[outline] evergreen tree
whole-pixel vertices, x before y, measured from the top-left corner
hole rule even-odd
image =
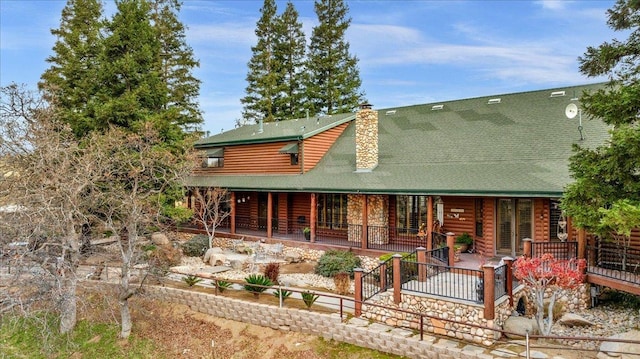
[[[256,46],[251,47],[253,54],[248,64],[246,96],[241,99],[243,106],[243,117],[246,122],[247,120],[257,122],[262,119],[266,122],[270,122],[275,120],[274,112],[274,104],[277,93],[278,76],[279,68],[274,56],[276,44],[277,35],[274,30],[276,21],[276,7],[275,0],[265,0],[263,6],[260,11],[262,15],[258,21],[255,33],[258,39]]]
[[[60,27],[50,31],[57,39],[53,48],[54,54],[48,57],[46,61],[52,65],[42,75],[39,87],[43,92],[45,99],[51,102],[56,102],[62,120],[70,125],[77,136],[82,136],[95,127],[93,120],[94,113],[91,105],[91,98],[95,95],[99,88],[97,80],[99,69],[99,58],[102,51],[101,21],[102,7],[100,0],[69,0],[62,11]]]
[[[280,66],[278,89],[278,95],[275,99],[276,118],[281,119],[292,119],[304,117],[305,112],[304,103],[304,87],[303,78],[305,62],[306,39],[302,29],[302,25],[298,19],[298,13],[292,3],[288,2],[285,10],[281,16],[277,18],[277,33],[275,59]]]
[[[306,105],[312,114],[330,114],[354,111],[364,99],[364,94],[360,91],[361,81],[357,66],[358,58],[349,54],[349,44],[344,40],[345,33],[351,21],[347,16],[348,9],[343,0],[315,0],[315,11],[318,17],[319,25],[313,28],[308,54],[307,65],[306,94],[308,98]]]
[[[613,9],[608,10],[608,24],[612,29],[629,33],[627,41],[606,42],[597,47],[589,47],[583,57],[579,58],[581,72],[590,77],[609,75],[610,81],[605,88],[582,96],[581,103],[584,113],[601,119],[612,127],[609,141],[594,149],[575,147],[575,154],[571,157],[570,169],[575,181],[567,187],[562,203],[563,209],[574,219],[573,223],[603,237],[628,239],[632,228],[640,227],[640,120],[638,116],[640,110],[640,2],[632,0],[618,0]]]
[[[153,121],[164,139],[170,142],[181,139],[181,131],[177,125],[172,122],[165,109],[169,96],[167,83],[163,80],[159,61],[161,50],[161,45],[156,32],[151,24],[149,2],[137,0],[122,0],[117,2],[118,11],[107,24],[107,35],[104,45],[105,49],[101,61],[102,66],[100,76],[101,87],[96,98],[97,103],[96,121],[101,129],[106,129],[110,124],[137,132],[142,124],[147,121]]]
[[[192,69],[199,67],[199,62],[194,57],[192,48],[186,44],[185,26],[176,18],[182,4],[177,0],[151,0],[152,11],[151,16],[152,24],[157,32],[157,36],[160,43],[159,61],[160,65],[160,74],[162,81],[166,83],[168,90],[167,100],[162,109],[168,111],[167,115],[171,122],[188,131],[196,130],[202,122],[202,115],[197,101],[201,81],[193,76]]]

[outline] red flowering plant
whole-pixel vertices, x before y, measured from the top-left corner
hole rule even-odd
[[[514,262],[514,276],[519,280],[525,283],[530,289],[535,300],[535,304],[537,309],[535,318],[541,334],[546,335],[550,335],[553,324],[553,308],[557,297],[561,290],[574,288],[583,283],[585,278],[584,271],[586,267],[586,261],[583,259],[575,259],[565,260],[557,259],[551,254],[547,253],[540,257],[533,258],[521,257]],[[548,288],[551,292],[548,309],[547,320],[544,319],[544,294]]]

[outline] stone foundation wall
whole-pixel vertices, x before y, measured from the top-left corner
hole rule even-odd
[[[430,317],[425,317],[423,323],[425,331],[475,343],[489,346],[494,344],[496,340],[500,338],[502,332],[476,327],[494,328],[500,330],[512,311],[507,297],[500,298],[495,307],[496,313],[495,319],[489,320],[484,318],[484,305],[449,299],[445,300],[431,296],[402,293],[402,301],[399,306],[394,303],[392,291],[386,291],[367,301],[369,303],[423,314]],[[419,316],[411,314],[364,304],[362,308],[362,316],[388,325],[415,329],[419,329]]]

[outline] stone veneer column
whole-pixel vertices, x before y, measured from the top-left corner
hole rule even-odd
[[[356,171],[371,171],[377,166],[378,162],[378,112],[371,109],[371,104],[363,104],[360,109],[356,114],[356,133],[355,137],[356,145]]]

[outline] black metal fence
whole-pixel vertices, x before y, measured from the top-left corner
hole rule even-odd
[[[367,273],[363,274],[362,279],[362,290],[363,302],[371,298],[377,294],[385,291],[393,286],[393,277],[392,258],[389,259]]]
[[[540,257],[544,254],[549,253],[553,255],[557,259],[569,259],[576,258],[577,254],[578,246],[576,241],[568,241],[564,242],[532,242],[530,257]]]
[[[508,294],[507,287],[507,265],[503,263],[503,265],[495,267],[495,275],[494,290],[495,288],[494,295],[496,300]]]
[[[587,272],[610,278],[632,283],[640,284],[640,250],[612,242],[598,241],[596,246],[587,246]]]
[[[444,265],[440,265],[407,260],[402,260],[405,264],[406,268],[415,269],[416,274],[409,277],[411,279],[402,284],[402,290],[407,291],[463,300],[479,303],[483,303],[482,271],[478,270],[456,268]],[[423,266],[426,273],[426,280],[422,281],[417,280],[417,276],[418,272]]]

